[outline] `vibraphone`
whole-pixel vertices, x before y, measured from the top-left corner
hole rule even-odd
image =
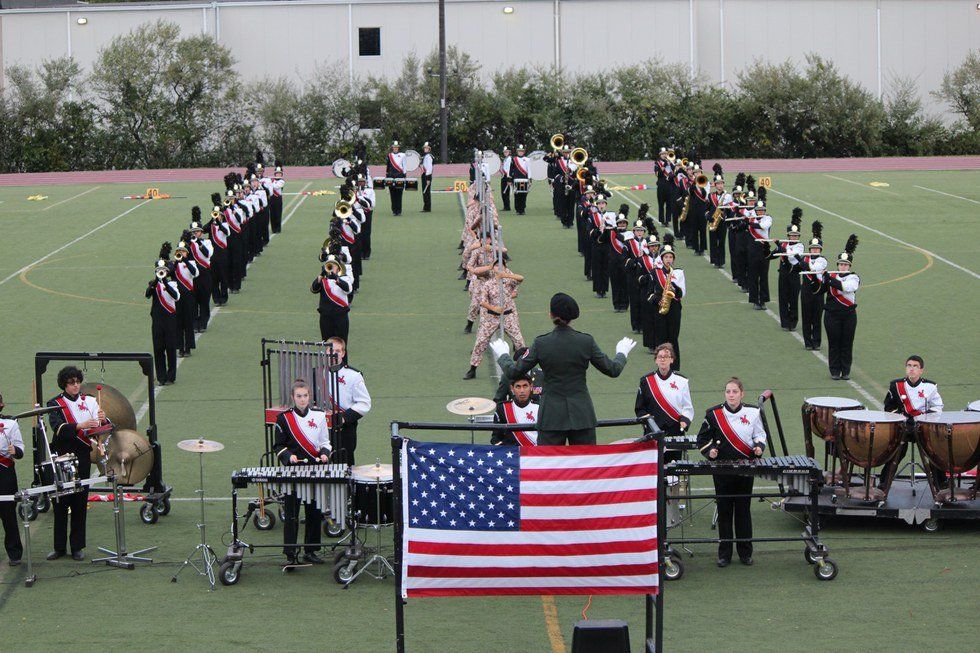
[[[807,506],[803,514],[803,532],[797,537],[752,537],[752,542],[772,542],[801,541],[805,544],[804,555],[807,562],[814,565],[814,572],[818,579],[831,580],[836,577],[838,569],[836,563],[828,557],[828,550],[819,537],[819,519],[817,511],[820,487],[823,483],[822,471],[816,461],[806,456],[795,455],[744,460],[678,460],[667,463],[663,466],[663,473],[680,477],[726,475],[750,475],[777,482],[775,491],[754,491],[745,497],[764,499],[804,496]],[[669,532],[673,525],[669,524],[666,538],[667,556],[663,573],[669,579],[678,579],[683,573],[683,566],[680,554],[673,550],[673,545],[696,544],[716,544],[720,542],[720,538],[671,538]],[[687,494],[671,498],[678,500],[713,500],[721,497],[715,494]]]
[[[264,490],[278,497],[287,494],[296,495],[301,501],[311,503],[321,510],[325,519],[340,533],[346,528],[350,487],[350,466],[346,464],[331,463],[310,465],[250,467],[232,472],[232,540],[219,570],[219,580],[225,585],[232,585],[238,582],[243,564],[244,551],[259,548],[282,548],[282,543],[272,544],[249,544],[240,539],[238,500],[238,491],[252,485],[259,485],[261,494]],[[250,504],[249,512],[245,517],[245,523],[255,508]],[[303,546],[304,542],[298,542],[297,546]]]

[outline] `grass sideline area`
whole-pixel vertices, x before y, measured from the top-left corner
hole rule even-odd
[[[173,511],[154,526],[141,525],[134,504],[127,505],[127,542],[131,550],[158,544],[154,564],[128,573],[84,563],[42,561],[51,544],[51,515],[43,515],[31,526],[38,584],[23,588],[24,569],[0,564],[0,609],[5,650],[144,648],[163,641],[174,650],[388,651],[394,649],[394,583],[362,577],[346,591],[334,583],[327,567],[281,573],[278,552],[247,556],[240,584],[209,593],[205,581],[185,571],[176,585],[168,579],[196,543],[198,460],[174,445],[183,438],[201,436],[225,443],[225,450],[205,457],[209,543],[223,555],[230,523],[230,472],[256,463],[263,446],[259,338],[317,339],[316,297],[308,291],[335,196],[288,196],[285,201],[286,226],[252,266],[242,291],[218,311],[193,356],[180,363],[176,384],[159,392],[157,410],[165,481],[174,487]],[[814,218],[823,221],[826,254],[834,256],[852,231],[861,237],[854,267],[862,279],[852,384],[830,380],[827,366],[767,314],[753,311],[742,293],[718,271],[681,246],[678,263],[688,275],[681,340],[683,373],[690,378],[696,415],[722,399],[723,383],[734,373],[744,380],[749,398],[769,387],[776,395],[792,454],[804,451],[798,409],[806,396],[845,396],[878,408],[890,380],[903,373],[905,356],[919,352],[951,411],[980,398],[976,229],[980,171],[775,174],[769,200],[776,235],[783,233],[793,206],[803,207],[805,234]],[[910,650],[936,646],[965,651],[975,645],[975,594],[980,578],[978,525],[950,522],[932,535],[902,522],[838,520],[828,522],[824,537],[841,571],[836,581],[817,582],[798,543],[758,544],[755,567],[715,568],[713,546],[698,546],[682,580],[666,585],[665,647],[672,651],[806,651]],[[0,189],[0,299],[4,306],[5,337],[0,382],[9,414],[28,409],[35,351],[149,351],[149,302],[142,297],[162,240],[176,241],[195,203],[205,209],[220,181],[159,185],[161,192],[190,198],[154,201],[118,199],[145,191],[146,185],[10,187]],[[386,194],[378,193],[373,252],[351,311],[351,364],[363,371],[375,405],[359,428],[358,463],[388,460],[390,420],[457,421],[444,407],[458,396],[491,396],[495,385],[486,359],[474,381],[461,381],[475,337],[462,334],[468,298],[456,276],[461,215],[456,194],[434,195],[434,213],[422,215],[418,193],[406,193],[404,215],[392,218]],[[567,651],[587,597],[415,599],[406,606],[408,651]],[[583,308],[576,328],[592,333],[607,353],[630,330],[627,315],[613,313],[610,299],[596,299],[582,273],[573,230],[565,231],[550,213],[550,195],[538,183],[531,194],[528,215],[500,214],[514,271],[527,277],[517,301],[526,340],[549,330],[548,298],[559,289],[571,293]],[[618,380],[590,374],[592,396],[601,419],[631,415],[638,378],[653,367],[652,358],[638,346]],[[629,620],[634,650],[642,650],[643,598],[594,597],[587,617]],[[113,542],[110,504],[90,506],[87,557]],[[147,397],[133,364],[105,368],[104,379],[130,396],[138,411]],[[756,535],[792,534],[800,530],[793,517],[753,503]],[[335,180],[289,182],[287,191],[332,189]],[[260,544],[281,541],[282,529],[259,534],[249,526],[244,539]],[[655,202],[655,192],[623,191],[611,202]],[[687,533],[709,534],[710,506]],[[29,483],[31,467],[23,460],[18,466],[21,485]],[[620,429],[599,432],[603,442],[631,434]],[[54,395],[54,370],[48,370],[44,400]],[[623,177],[614,183],[652,183],[652,177]],[[100,381],[103,371],[89,366],[87,380]],[[446,433],[437,439],[464,441],[469,435]],[[90,615],[59,617],[76,608]]]

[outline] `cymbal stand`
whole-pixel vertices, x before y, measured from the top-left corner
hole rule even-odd
[[[18,515],[22,519],[24,536],[23,541],[23,549],[26,560],[26,576],[24,581],[25,587],[32,587],[37,580],[37,576],[33,568],[31,549],[31,520],[30,516],[31,510],[30,499],[26,492],[21,492],[17,507]]]
[[[113,511],[116,546],[115,551],[104,547],[97,547],[100,552],[107,554],[107,556],[93,559],[92,563],[104,562],[106,565],[129,570],[134,569],[137,562],[153,563],[152,559],[141,555],[159,548],[155,546],[138,550],[131,553],[127,553],[125,538],[124,499],[119,490],[118,478],[115,472],[107,467],[108,456],[106,454],[103,458],[103,467],[108,473],[112,485],[113,499]]]
[[[389,574],[395,576],[394,568],[388,559],[382,554],[381,530],[387,526],[382,523],[381,490],[381,480],[376,478],[376,509],[377,518],[376,523],[364,525],[365,529],[374,529],[376,536],[376,546],[373,550],[371,556],[344,585],[344,589],[348,588],[360,575],[365,573],[377,580],[385,579]],[[377,573],[369,569],[373,564],[377,564]],[[365,541],[367,538],[367,533],[365,533]],[[355,530],[359,524],[355,524]]]
[[[177,578],[181,571],[190,564],[198,574],[206,577],[210,584],[210,590],[213,591],[215,587],[215,576],[213,567],[216,563],[216,555],[213,549],[207,544],[206,537],[204,479],[203,452],[199,452],[200,480],[200,488],[194,491],[199,494],[201,515],[200,523],[197,524],[201,537],[201,542],[194,548],[171,578],[171,582],[177,582]],[[199,563],[194,561],[200,552],[201,559]]]

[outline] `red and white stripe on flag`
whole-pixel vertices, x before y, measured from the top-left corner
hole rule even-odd
[[[519,450],[520,528],[505,531],[423,528],[411,526],[408,501],[403,501],[402,598],[433,596],[658,594],[658,520],[657,509],[658,453],[655,441],[617,445],[579,446],[494,447],[494,451]],[[409,497],[410,472],[406,463],[409,441],[404,441],[402,455],[402,497]]]

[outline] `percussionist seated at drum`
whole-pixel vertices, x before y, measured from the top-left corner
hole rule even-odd
[[[53,455],[64,455],[73,454],[76,458],[77,479],[89,479],[91,472],[91,453],[98,448],[98,440],[89,436],[90,432],[108,423],[104,413],[99,407],[95,398],[80,392],[84,376],[81,370],[73,366],[68,366],[59,371],[57,382],[62,392],[47,402],[47,406],[60,408],[50,414],[49,420],[53,435],[51,445]],[[83,549],[86,545],[86,527],[88,490],[55,499],[53,508],[54,518],[53,530],[54,548],[47,556],[48,561],[66,556],[66,545],[70,544],[71,556],[76,562],[84,559]],[[69,510],[71,514],[69,536]]]
[[[766,441],[766,433],[761,421],[759,409],[743,405],[744,388],[742,382],[735,376],[726,383],[724,403],[708,409],[698,435],[698,447],[709,460],[737,460],[762,457]],[[724,568],[730,564],[733,548],[732,538],[742,539],[735,545],[741,562],[746,565],[753,565],[752,527],[750,504],[754,478],[750,475],[734,475],[714,474],[713,478],[716,495],[725,495],[716,499],[718,512],[719,547],[717,565]]]
[[[880,478],[883,485],[891,478],[907,451],[908,444],[914,437],[914,418],[929,412],[943,412],[943,402],[936,383],[924,378],[924,359],[918,355],[910,355],[906,361],[906,377],[891,381],[883,405],[884,411],[904,414],[908,421],[907,436],[903,442],[900,450],[882,470]],[[941,469],[932,466],[933,476],[943,488],[946,476]]]
[[[289,410],[279,414],[275,426],[275,440],[273,449],[281,465],[304,465],[328,462],[331,450],[325,412],[310,407],[311,396],[309,384],[304,379],[296,379],[291,385],[291,394],[293,405]],[[305,519],[304,545],[297,545],[299,507],[301,502],[295,495],[286,494],[283,501],[284,554],[287,558],[287,571],[299,563],[299,549],[304,547],[303,562],[310,564],[322,564],[326,561],[316,554],[321,547],[322,512],[311,502],[304,503]]]

